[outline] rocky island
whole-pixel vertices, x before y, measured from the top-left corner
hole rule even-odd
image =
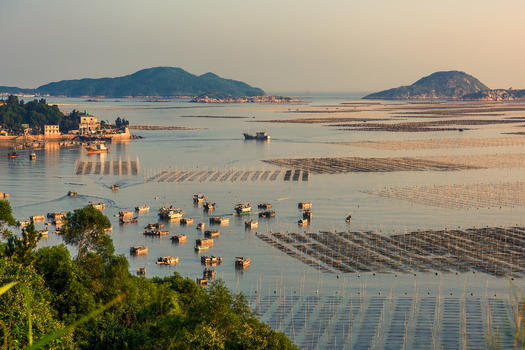
[[[525,100],[525,90],[501,89],[491,89],[474,77],[466,73],[459,71],[441,71],[422,78],[411,85],[394,88],[370,94],[362,98],[365,99],[390,100],[447,100],[470,101],[521,101]]]

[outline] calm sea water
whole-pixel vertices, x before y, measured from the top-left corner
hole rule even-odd
[[[143,236],[144,226],[157,221],[158,208],[166,203],[182,208],[187,216],[208,224],[208,215],[193,205],[192,194],[202,192],[218,205],[213,215],[229,215],[230,225],[220,227],[221,235],[206,255],[217,255],[223,257],[223,264],[216,267],[217,275],[230,287],[253,296],[256,291],[268,295],[280,293],[329,295],[346,290],[352,292],[366,288],[370,294],[383,292],[401,296],[424,292],[455,295],[492,293],[508,295],[510,289],[507,279],[478,274],[378,274],[324,274],[284,254],[255,237],[254,231],[245,231],[244,222],[248,218],[231,216],[235,203],[240,201],[252,203],[272,202],[277,213],[275,219],[259,219],[259,232],[299,232],[297,202],[312,201],[315,217],[308,231],[327,230],[376,230],[386,234],[430,228],[438,229],[459,227],[525,225],[525,207],[458,210],[435,208],[372,195],[364,192],[390,186],[508,182],[523,180],[523,169],[498,169],[439,172],[354,173],[335,175],[311,175],[310,181],[270,182],[147,182],[148,178],[162,170],[191,169],[240,169],[253,170],[278,169],[260,160],[276,158],[331,156],[387,157],[455,154],[520,153],[520,147],[482,148],[388,151],[337,145],[333,142],[460,137],[495,137],[500,133],[493,127],[468,131],[459,136],[457,132],[403,133],[343,131],[320,124],[289,124],[257,123],[264,120],[301,117],[288,111],[297,106],[247,105],[201,105],[178,101],[151,103],[135,100],[105,100],[95,103],[87,103],[80,99],[49,99],[49,103],[57,103],[65,113],[73,109],[86,110],[101,119],[113,121],[117,117],[125,117],[132,124],[185,126],[198,129],[175,131],[134,131],[145,138],[110,145],[110,154],[87,156],[83,150],[51,148],[37,151],[37,161],[30,161],[26,154],[15,160],[7,160],[7,148],[0,148],[0,191],[11,193],[10,200],[17,218],[26,219],[31,215],[43,215],[52,211],[66,211],[85,206],[89,201],[106,203],[105,213],[112,222],[114,229],[111,234],[117,253],[127,256],[133,274],[137,267],[146,267],[148,276],[167,276],[176,271],[193,279],[202,275],[201,256],[193,251],[194,240],[203,236],[193,225],[186,227],[174,222],[166,225],[171,234],[182,233],[188,235],[188,243],[173,245],[169,236],[155,239]],[[76,161],[106,159],[140,160],[139,176],[74,175]],[[151,212],[139,216],[139,223],[120,226],[114,214],[145,204],[151,207]],[[265,130],[272,138],[270,143],[244,142],[242,132],[253,132]],[[177,255],[181,261],[175,268],[155,265],[158,256]],[[235,256],[249,256],[253,262],[249,269],[240,272],[233,269]],[[129,247],[138,244],[149,246],[149,255],[140,257],[129,257]],[[313,98],[312,105],[328,105],[348,100],[343,97]],[[61,244],[61,237],[50,232],[49,238],[41,241],[41,246]],[[198,118],[194,116],[238,116],[246,118],[225,119]],[[368,112],[355,115],[366,116],[386,116],[385,112]],[[80,192],[80,197],[70,198],[65,195],[70,190]],[[112,192],[109,187],[116,182],[122,186],[120,191]],[[343,218],[352,211],[353,222],[347,225]],[[520,279],[512,282],[519,287],[524,287]]]

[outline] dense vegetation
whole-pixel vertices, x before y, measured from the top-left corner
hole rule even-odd
[[[43,133],[44,125],[48,124],[59,125],[61,131],[66,132],[73,129],[78,129],[81,113],[74,109],[70,114],[64,115],[56,105],[48,105],[45,99],[35,100],[26,103],[11,94],[3,104],[0,104],[0,125],[11,133],[20,133],[24,130],[22,124],[27,124],[32,128],[34,133]]]
[[[38,236],[32,224],[23,230],[21,240],[7,230],[3,230],[4,243],[0,243],[0,287],[14,281],[20,282],[0,297],[0,340],[6,348],[19,349],[27,346],[32,338],[37,341],[47,334],[75,323],[119,297],[124,299],[103,312],[89,318],[86,323],[52,340],[46,347],[69,349],[293,349],[297,348],[281,333],[275,332],[252,315],[242,294],[234,295],[219,281],[205,289],[175,273],[173,277],[148,279],[131,275],[128,270],[128,263],[125,256],[115,256],[111,239],[103,231],[110,225],[109,221],[99,210],[88,207],[68,213],[64,241],[77,249],[76,257],[72,259],[68,250],[64,245],[35,249]],[[7,201],[0,201],[0,227],[14,224],[10,206]],[[29,295],[32,336],[30,336],[26,300],[24,291]]]
[[[384,99],[388,100],[407,99],[461,99],[463,96],[489,90],[489,88],[474,77],[463,72],[457,71],[445,71],[443,72],[436,72],[415,82],[415,83],[409,86],[403,86],[371,94],[364,97],[364,99]]]
[[[37,88],[37,93],[58,96],[76,97],[87,96],[122,97],[135,96],[175,96],[186,95],[193,96],[205,94],[224,94],[234,96],[253,96],[264,95],[264,91],[239,81],[222,78],[212,73],[208,73],[198,76],[192,74],[180,68],[170,67],[156,67],[139,71],[130,75],[113,78],[67,80],[47,84]]]

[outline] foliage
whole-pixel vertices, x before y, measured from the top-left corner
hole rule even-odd
[[[7,98],[4,104],[0,105],[0,124],[8,131],[20,134],[23,130],[22,124],[28,124],[31,129],[36,133],[43,133],[44,125],[48,124],[55,125],[59,125],[62,132],[66,132],[73,129],[78,129],[78,124],[80,120],[78,111],[73,111],[68,115],[64,115],[59,109],[57,105],[48,105],[45,99],[35,100],[26,103],[22,100],[19,101],[18,97],[12,95]]]
[[[121,128],[128,127],[129,125],[129,121],[124,118],[117,117],[116,121],[115,119],[115,124],[116,128]]]
[[[17,349],[30,345],[31,331],[35,342],[32,348],[113,349],[297,349],[282,333],[278,333],[259,321],[252,315],[243,294],[232,294],[221,281],[214,282],[206,289],[199,287],[195,282],[176,273],[172,277],[148,279],[131,275],[126,257],[114,255],[111,239],[102,232],[109,222],[101,212],[88,206],[68,214],[65,240],[78,247],[79,255],[73,260],[65,245],[32,249],[22,249],[22,253],[12,253],[9,243],[0,243],[0,287],[12,282],[19,283],[0,297],[0,337],[6,336],[8,348]],[[28,289],[28,299],[22,292],[22,285]]]

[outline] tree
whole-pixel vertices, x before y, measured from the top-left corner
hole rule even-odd
[[[81,260],[86,257],[89,252],[95,252],[106,258],[112,256],[114,251],[112,241],[104,231],[111,226],[109,219],[97,209],[88,206],[81,209],[77,209],[73,213],[69,212],[66,218],[66,222],[64,230],[64,239],[67,244],[77,245],[78,249],[77,259]]]

